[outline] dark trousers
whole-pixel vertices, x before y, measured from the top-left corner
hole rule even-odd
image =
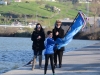
[[[34,54],[35,56],[42,55],[42,50],[36,50],[38,51],[34,50]]]
[[[56,50],[56,52],[54,54],[54,64],[57,65],[57,57],[58,55],[59,65],[60,67],[62,65],[62,61],[63,51],[61,50]]]
[[[49,59],[50,57],[51,69],[52,67],[52,72],[55,73],[54,68],[54,63],[53,59],[54,61],[53,57],[54,59],[54,54],[45,54],[45,65],[44,69],[44,73],[45,75],[47,70],[48,64]]]

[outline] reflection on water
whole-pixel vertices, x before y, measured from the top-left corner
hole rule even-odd
[[[19,38],[5,37],[0,37],[0,73],[6,72],[12,69],[15,69],[24,65],[31,60],[33,56],[33,52],[31,46],[32,46],[32,42],[30,38]],[[68,44],[65,48],[65,52],[71,51],[74,50],[81,48],[85,46],[91,45],[99,41],[80,40],[74,40]]]

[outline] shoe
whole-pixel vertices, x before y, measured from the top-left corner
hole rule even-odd
[[[34,70],[34,66],[32,66],[32,72]]]
[[[57,65],[54,65],[54,68],[57,68]]]
[[[56,73],[52,74],[55,75],[55,74]]]
[[[60,68],[63,66],[59,65],[59,69]]]
[[[39,66],[39,70],[40,69],[43,67]]]

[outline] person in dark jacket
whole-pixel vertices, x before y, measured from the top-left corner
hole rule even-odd
[[[52,31],[47,31],[47,34],[48,36],[45,41],[45,47],[46,49],[44,53],[45,55],[45,62],[44,71],[44,75],[46,75],[47,68],[49,59],[50,57],[51,66],[53,74],[54,75],[55,75],[54,62],[54,58],[53,60],[54,56],[54,50],[53,49],[55,45],[55,42],[52,37],[53,33],[52,35]]]
[[[55,28],[53,30],[53,39],[56,41],[57,38],[63,38],[64,36],[64,31],[61,27],[62,22],[58,20],[57,20],[55,24]],[[57,66],[57,57],[58,55],[59,64],[59,68],[63,67],[62,66],[62,57],[63,55],[64,47],[63,47],[60,49],[55,50],[54,57],[54,63],[56,68]]]
[[[37,56],[39,55],[39,68],[41,68],[42,62],[42,51],[43,51],[45,47],[44,46],[45,35],[44,30],[39,22],[38,24],[37,22],[35,29],[32,34],[31,39],[33,41],[32,48],[34,52],[34,54],[32,66],[32,71],[35,67],[35,64]]]

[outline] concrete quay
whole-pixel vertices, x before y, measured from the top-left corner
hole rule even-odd
[[[85,47],[74,51],[72,51],[65,53],[64,54],[62,64],[63,62],[62,67],[63,68],[56,68],[55,70],[55,74],[58,75],[100,75],[100,42],[97,43],[90,46]],[[12,70],[2,74],[0,75],[44,75],[44,68],[39,69],[38,67],[38,63],[37,62],[36,67],[33,72],[31,69],[32,69],[31,65],[27,65],[14,70]],[[52,73],[50,65],[48,67],[47,74],[45,75],[52,75]],[[44,66],[44,59],[43,61],[43,68]]]

